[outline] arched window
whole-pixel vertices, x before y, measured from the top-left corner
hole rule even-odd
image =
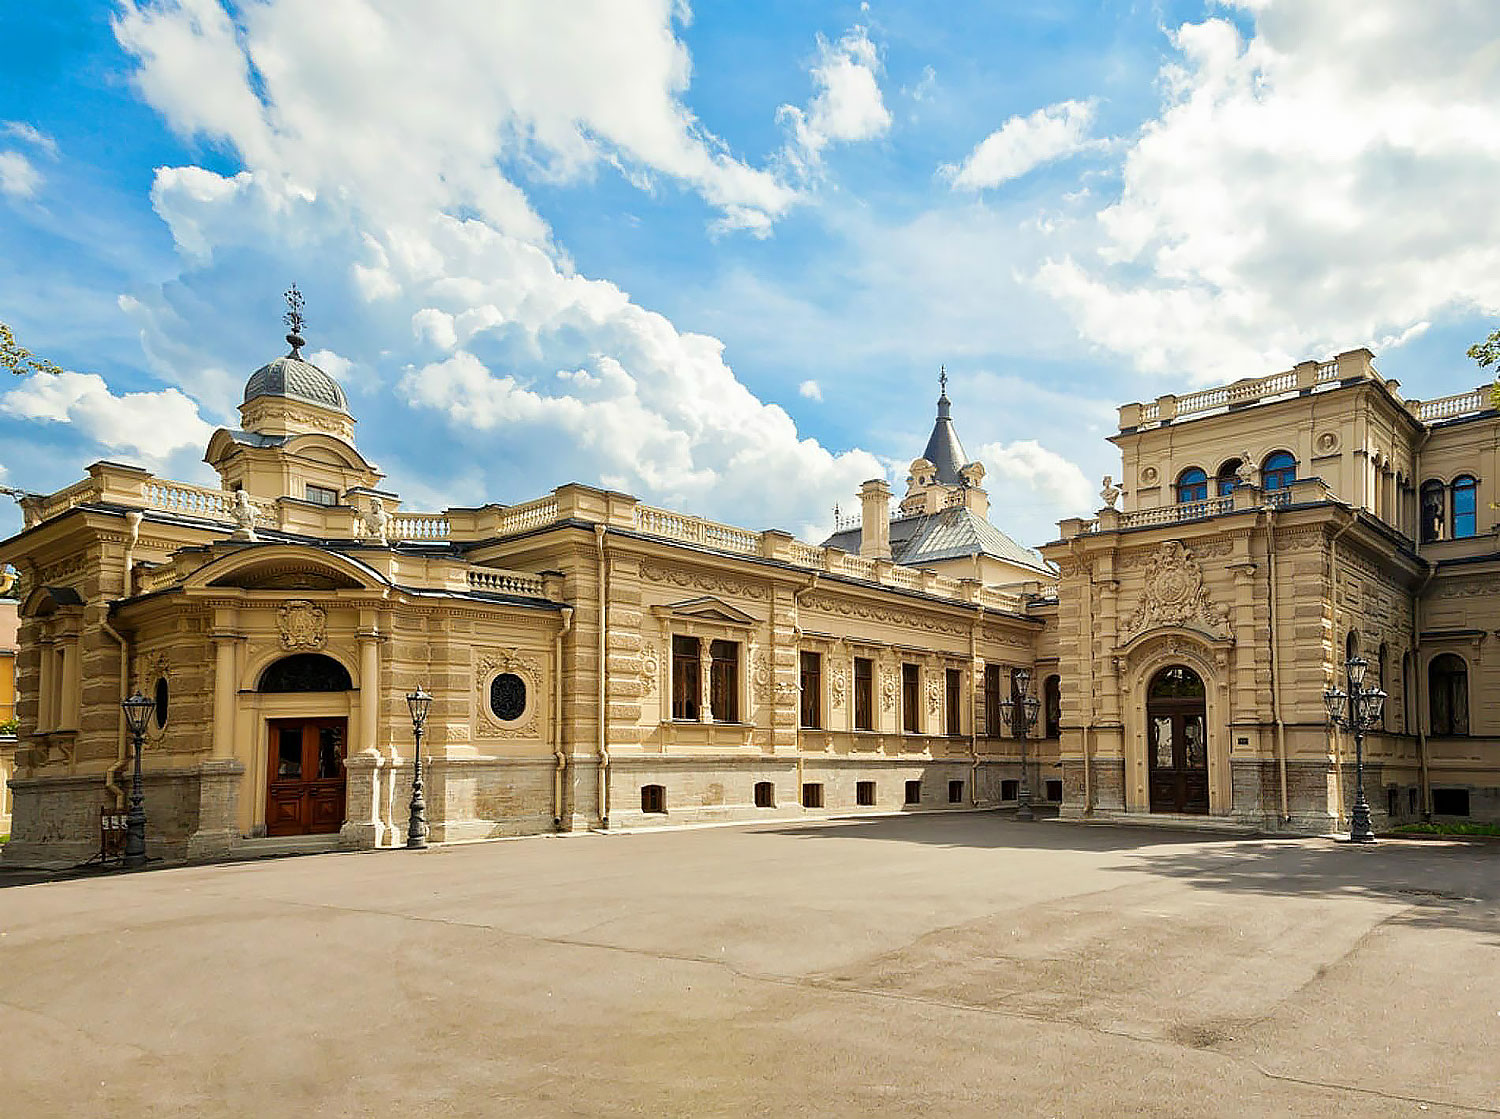
[[[1440,540],[1445,538],[1445,485],[1439,480],[1430,480],[1421,486],[1420,494],[1421,516],[1421,543],[1428,543]]]
[[[1179,476],[1177,483],[1177,499],[1179,503],[1199,502],[1207,500],[1207,475],[1201,468],[1193,467],[1185,470]]]
[[[1357,631],[1351,629],[1346,636],[1345,651],[1345,664],[1359,655],[1359,640]]]
[[[167,724],[169,700],[169,687],[166,677],[157,679],[154,690],[154,719],[158,729],[164,729]]]
[[[1477,528],[1476,481],[1472,476],[1462,475],[1455,478],[1451,485],[1452,529],[1453,539],[1475,537]]]
[[[1061,716],[1062,714],[1060,688],[1060,675],[1047,676],[1044,682],[1043,692],[1045,719],[1045,738],[1055,739],[1060,737]]]
[[[1227,461],[1219,467],[1215,480],[1215,489],[1216,495],[1222,497],[1231,495],[1238,481],[1238,472],[1241,466],[1241,459],[1235,458]]]
[[[1461,657],[1446,652],[1434,658],[1429,668],[1430,733],[1436,736],[1455,736],[1469,734],[1467,666]]]
[[[348,672],[339,662],[323,654],[311,653],[300,653],[281,658],[266,668],[262,675],[258,691],[265,693],[316,692],[348,691],[352,689],[352,682]]]
[[[1262,463],[1262,485],[1265,490],[1270,491],[1287,488],[1295,479],[1297,462],[1294,457],[1286,451],[1277,451],[1270,454]]]

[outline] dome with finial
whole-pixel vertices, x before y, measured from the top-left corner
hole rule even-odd
[[[295,285],[285,294],[289,309],[284,318],[289,329],[286,340],[291,348],[287,355],[275,359],[254,372],[245,385],[243,403],[247,404],[259,397],[283,397],[349,415],[347,396],[332,377],[302,357],[301,348],[306,344],[301,332],[305,322],[303,314],[304,299]]]

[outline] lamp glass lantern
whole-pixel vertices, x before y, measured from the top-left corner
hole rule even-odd
[[[1347,716],[1347,694],[1341,689],[1336,687],[1323,693],[1324,702],[1331,722],[1335,724],[1341,723]]]
[[[1364,658],[1357,656],[1347,660],[1346,669],[1351,686],[1355,688],[1362,688],[1368,667],[1368,663]]]
[[[434,697],[427,693],[420,686],[416,691],[406,696],[414,728],[419,731],[424,727],[427,716]]]
[[[137,693],[121,702],[129,729],[134,736],[144,736],[150,720],[156,709],[155,699]]]

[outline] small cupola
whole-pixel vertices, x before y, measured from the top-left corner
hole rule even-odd
[[[289,308],[284,318],[289,331],[285,338],[290,347],[288,354],[272,360],[255,371],[246,383],[240,410],[244,431],[276,437],[319,430],[352,441],[354,424],[344,390],[332,377],[302,356],[304,322],[304,299],[295,285],[285,295]]]

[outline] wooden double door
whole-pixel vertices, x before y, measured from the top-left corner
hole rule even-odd
[[[1209,810],[1206,716],[1202,700],[1157,701],[1150,704],[1147,711],[1150,781],[1150,809],[1154,812],[1207,814]]]
[[[269,719],[269,761],[266,830],[269,836],[285,836],[334,833],[341,829],[346,815],[346,779],[344,762],[347,751],[347,718]]]

